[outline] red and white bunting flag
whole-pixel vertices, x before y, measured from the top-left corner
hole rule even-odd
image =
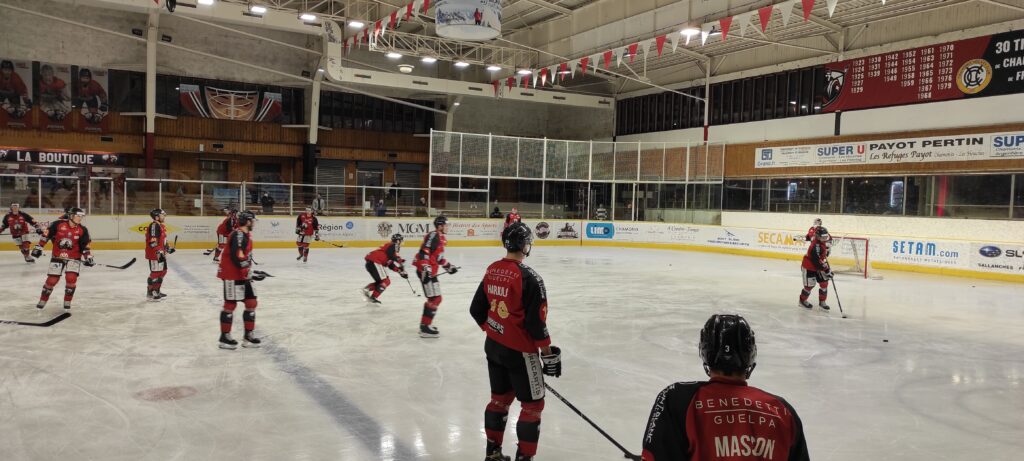
[[[828,12],[830,18],[832,17],[836,8],[838,1],[839,0],[826,0]]]
[[[613,55],[613,51],[612,50],[608,50],[603,53],[603,57],[604,65],[605,69],[609,69]]]
[[[430,6],[430,0],[423,0],[423,7],[422,11],[425,15],[428,11]]]
[[[398,10],[396,10],[391,13],[390,17],[389,26],[391,29],[395,29],[397,25],[398,17]]]
[[[569,67],[570,65],[571,72],[570,76],[571,78],[575,78],[575,74],[578,68],[579,61],[575,61],[575,60],[570,62]]]
[[[409,3],[406,7],[405,15],[404,16],[404,20],[409,21],[413,13],[413,9],[414,5],[413,3]]]
[[[369,34],[369,27],[363,29],[363,41],[367,43],[368,45],[370,37]]]
[[[512,90],[515,87],[516,83],[516,78],[514,77],[508,77],[506,81],[506,85],[508,89],[508,90]]]
[[[784,2],[777,5],[780,12],[783,26],[784,27],[788,26],[788,24],[793,8],[796,3],[796,0],[789,0],[791,1]]]
[[[538,79],[538,76],[539,72],[534,72],[532,75],[532,85],[535,89],[536,88]]]
[[[529,85],[530,77],[531,76],[527,75],[522,77],[520,84],[522,88],[527,88]]]
[[[568,63],[564,62],[559,65],[558,73],[557,75],[559,76],[558,80],[563,81],[568,77],[566,77],[566,73],[568,70]]]
[[[579,61],[582,74],[584,76],[586,75],[587,67],[590,61],[590,57],[584,56]]]
[[[801,0],[802,4],[803,13],[804,21],[808,21],[811,14],[813,10],[815,4],[815,0]]]
[[[383,29],[383,25],[382,21],[377,21],[374,26],[374,32],[373,32],[375,37],[381,34]]]
[[[629,59],[630,63],[633,63],[638,51],[639,43],[634,43],[630,45],[629,46],[629,55],[630,53]]]
[[[745,32],[750,22],[754,12],[752,11],[746,13],[740,14],[735,16],[736,24],[739,27],[738,32],[741,37],[745,37]]]
[[[729,17],[720,18],[719,22],[721,27],[722,37],[722,42],[726,41],[728,34],[730,28],[734,17],[729,16]]]
[[[492,83],[493,88],[495,97],[499,96],[499,92],[501,87],[501,82],[498,80],[494,80]]]
[[[701,26],[701,46],[705,45],[707,40],[710,35],[711,31],[714,29],[714,25],[710,23],[706,23]]]
[[[770,21],[773,10],[773,5],[769,5],[762,8],[758,9],[758,13],[761,25],[762,33],[765,33],[767,28]]]
[[[678,47],[679,42],[681,35],[677,33],[673,33],[672,35],[671,33],[671,50],[674,54],[675,53]]]
[[[657,56],[661,56],[663,51],[664,45],[667,39],[667,35],[662,35],[655,38],[656,47],[657,51]]]

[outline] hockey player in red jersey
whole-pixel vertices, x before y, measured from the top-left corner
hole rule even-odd
[[[312,241],[320,241],[320,230],[319,223],[311,208],[307,207],[304,212],[297,217],[295,233],[297,234],[296,243],[299,254],[297,259],[307,263],[309,252],[309,248]]]
[[[513,207],[510,213],[506,217],[504,227],[507,228],[513,223],[520,222],[523,220],[518,212],[518,208]]]
[[[423,310],[420,327],[420,336],[424,338],[436,338],[439,334],[438,330],[432,326],[432,322],[438,308],[442,301],[442,297],[438,277],[442,268],[450,274],[455,274],[459,268],[453,266],[445,259],[444,252],[446,241],[445,235],[448,229],[447,218],[439,215],[434,221],[435,231],[428,233],[414,259],[413,265],[416,267],[417,275],[423,286],[424,294],[427,298]]]
[[[216,262],[220,262],[220,257],[225,248],[229,237],[234,230],[238,227],[237,223],[236,210],[229,207],[225,207],[221,210],[225,213],[225,218],[217,228],[218,243],[213,260]]]
[[[79,73],[78,98],[82,113],[86,120],[91,123],[99,123],[107,113],[109,109],[108,102],[108,97],[106,91],[98,82],[93,79],[92,71],[87,68],[80,68]]]
[[[826,228],[819,226],[816,230],[815,238],[811,243],[802,261],[803,283],[804,287],[799,298],[799,304],[805,308],[810,309],[814,306],[807,301],[815,284],[819,284],[819,306],[824,310],[830,309],[826,302],[827,298],[829,281],[833,276],[828,261],[829,252],[828,243],[831,239]]]
[[[257,299],[252,283],[263,279],[262,275],[254,274],[251,267],[253,244],[251,232],[255,223],[255,215],[250,211],[243,211],[238,214],[238,227],[230,235],[225,257],[220,262],[217,276],[223,283],[224,306],[220,316],[221,335],[219,341],[219,348],[235,350],[238,344],[231,336],[233,317],[238,301],[242,301],[244,306],[243,320],[244,328],[243,347],[260,347],[261,340],[254,336],[255,314]]]
[[[167,296],[161,292],[162,283],[167,273],[166,255],[175,253],[176,249],[167,245],[167,233],[165,224],[166,212],[158,208],[151,211],[150,215],[153,220],[148,227],[146,234],[147,245],[145,250],[151,273],[147,280],[147,300],[158,301]]]
[[[65,276],[64,310],[69,310],[76,290],[77,281],[82,265],[90,267],[95,265],[90,248],[91,241],[88,230],[82,223],[86,212],[79,208],[71,208],[68,213],[69,219],[52,222],[40,241],[32,250],[32,255],[37,258],[42,256],[43,249],[47,241],[53,241],[53,248],[46,279],[37,308],[43,309],[61,276]]]
[[[558,377],[561,373],[561,352],[558,347],[552,346],[546,323],[548,309],[544,282],[533,269],[523,263],[532,250],[532,231],[524,223],[513,223],[503,231],[502,239],[508,255],[489,266],[471,304],[470,312],[477,324],[486,334],[484,349],[487,359],[491,396],[485,411],[484,425],[487,442],[485,461],[510,461],[509,457],[502,454],[502,444],[509,408],[514,398],[520,400],[521,410],[516,429],[519,441],[515,461],[530,461],[535,456],[539,439],[541,414],[544,407],[545,388],[543,375]]]
[[[11,118],[16,119],[21,119],[27,114],[32,102],[27,86],[15,70],[13,61],[8,60],[4,60],[0,62],[0,105]]]
[[[403,279],[409,279],[404,267],[405,260],[398,255],[404,238],[401,234],[394,234],[388,243],[366,255],[365,260],[367,269],[374,281],[362,289],[363,293],[371,303],[380,304],[379,298],[391,282],[384,268],[397,272]]]
[[[809,229],[805,237],[805,241],[810,241],[816,238],[816,232],[819,227],[822,227],[822,221],[820,218],[816,218],[813,223],[813,224]]]
[[[713,315],[706,323],[700,334],[699,353],[710,380],[698,382],[680,382],[669,386],[658,395],[652,408],[643,440],[642,461],[690,461],[719,459],[733,461],[759,461],[763,460],[808,461],[809,457],[801,420],[792,406],[784,399],[748,385],[748,380],[756,364],[756,347],[754,333],[744,318],[737,315]]]
[[[34,263],[35,259],[30,256],[31,242],[30,238],[31,228],[41,233],[39,225],[32,216],[21,211],[19,203],[12,203],[10,207],[10,211],[3,217],[0,223],[0,234],[9,228],[14,242],[19,248],[26,262],[30,263]]]

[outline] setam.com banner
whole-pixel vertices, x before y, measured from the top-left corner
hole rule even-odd
[[[895,139],[828,144],[755,148],[755,168],[772,168],[866,164],[905,164],[912,163],[1016,159],[1024,158],[1024,132],[1010,132],[1008,133],[980,134],[922,138]]]

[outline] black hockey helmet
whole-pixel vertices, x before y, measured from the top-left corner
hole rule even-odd
[[[84,67],[79,69],[79,78],[82,78],[87,77],[92,80],[92,73],[90,69]]]
[[[818,226],[815,232],[815,235],[819,237],[825,236],[829,236],[829,232],[826,227],[820,226]]]
[[[12,61],[8,60],[2,60],[4,61],[0,61],[0,70],[5,69],[13,71],[14,69],[14,65]]]
[[[256,215],[252,211],[246,210],[242,210],[244,211],[239,212],[237,216],[238,221],[238,225],[241,226],[250,225],[256,221]]]
[[[756,358],[757,352],[754,333],[745,319],[738,315],[715,314],[708,319],[700,333],[699,353],[703,363],[705,371],[710,375],[711,370],[730,374],[743,372],[748,379],[756,365]]]
[[[390,239],[392,243],[399,244],[403,242],[404,241],[404,237],[400,234],[397,233],[392,235]]]
[[[528,257],[532,249],[533,236],[530,227],[521,222],[515,222],[510,225],[503,231],[502,236],[503,246],[510,252],[521,252]]]
[[[166,211],[160,208],[156,208],[152,210],[151,210],[150,214],[151,218],[155,220],[158,216],[162,215],[166,215]]]
[[[448,221],[447,217],[443,216],[439,216],[434,219],[433,223],[435,227],[439,227],[448,223]]]

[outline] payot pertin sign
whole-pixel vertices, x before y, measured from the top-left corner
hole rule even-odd
[[[436,4],[435,14],[437,35],[446,38],[477,41],[492,39],[500,35],[502,16],[501,0],[439,0]]]

